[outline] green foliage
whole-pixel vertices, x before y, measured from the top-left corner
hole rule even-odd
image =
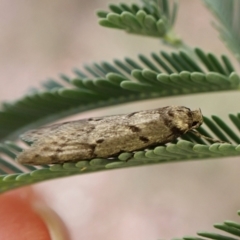
[[[233,0],[227,0],[229,1],[221,0],[203,0],[203,1],[207,6],[214,14],[216,18],[216,22],[214,22],[214,26],[218,31],[220,35],[220,37],[226,45],[232,52],[239,61],[240,59],[240,45],[239,47],[240,37],[239,30],[240,14],[239,16],[240,6],[239,1]]]
[[[140,6],[134,3],[134,4],[129,5],[122,3],[118,5],[114,4],[109,4],[110,12],[101,10],[97,12],[98,17],[100,18],[99,23],[101,26],[123,30],[125,30],[127,33],[143,35],[161,38],[167,43],[174,46],[178,46],[181,45],[181,41],[176,35],[173,30],[173,26],[175,22],[178,8],[178,1],[174,1],[170,8],[169,1],[165,0],[153,0],[151,1],[143,0],[143,6]]]
[[[183,140],[170,144],[132,153],[125,152],[114,158],[108,159],[95,159],[80,161],[76,163],[55,164],[50,166],[48,165],[39,167],[29,166],[20,166],[15,163],[15,159],[17,154],[22,151],[22,148],[12,142],[8,141],[5,142],[0,145],[0,154],[3,156],[0,159],[0,173],[2,174],[0,177],[0,192],[2,192],[18,187],[37,182],[55,178],[68,176],[78,174],[83,174],[98,171],[151,164],[162,163],[167,163],[179,161],[186,161],[200,159],[215,158],[220,159],[221,157],[234,156],[240,156],[240,139],[236,133],[236,128],[240,129],[240,114],[235,115],[231,114],[229,117],[233,124],[231,128],[227,125],[224,122],[221,118],[213,115],[211,119],[204,116],[204,122],[209,129],[207,131],[206,127],[201,127],[198,129],[200,133],[211,138],[215,137],[227,143],[221,144],[217,143],[210,145],[202,139],[198,138],[192,133],[185,134],[182,138]]]
[[[235,240],[239,238],[235,238],[240,236],[240,223],[239,223],[232,221],[224,221],[223,223],[219,223],[215,224],[214,225],[215,228],[223,231],[227,233],[229,235],[224,235],[220,234],[205,232],[199,232],[197,233],[200,237],[195,237],[187,236],[182,238],[182,240],[203,240],[203,238],[199,238],[201,237],[205,237],[204,239],[222,240]],[[238,215],[240,215],[240,213],[238,210]]]
[[[98,108],[141,100],[190,94],[226,91],[239,91],[240,78],[227,56],[223,55],[219,58],[214,53],[206,53],[201,49],[197,48],[191,52],[179,51],[170,53],[163,51],[159,53],[155,52],[149,56],[139,55],[137,60],[128,57],[123,60],[115,60],[111,63],[105,61],[84,66],[85,70],[74,69],[75,79],[62,74],[58,80],[50,79],[42,84],[43,89],[35,89],[16,101],[3,103],[0,113],[0,172],[0,193],[8,190],[30,184],[55,178],[107,170],[153,164],[206,159],[218,159],[224,157],[240,155],[240,140],[239,136],[240,124],[240,114],[229,114],[231,125],[227,124],[223,119],[214,115],[210,118],[204,116],[204,125],[197,130],[205,136],[219,139],[227,143],[221,144],[212,144],[189,133],[183,136],[181,140],[165,145],[132,153],[124,152],[112,159],[93,159],[71,163],[48,165],[39,167],[31,166],[22,166],[15,162],[16,155],[24,149],[14,142],[19,135],[25,131],[76,113]],[[173,30],[174,23],[176,19],[178,5],[176,0],[171,6],[167,0],[143,0],[143,6],[135,4],[129,5],[122,3],[118,5],[114,4],[109,5],[110,12],[106,11],[98,11],[99,22],[102,26],[124,30],[129,33],[159,38],[170,45],[180,47],[184,45],[177,37]],[[235,14],[240,5],[236,0],[203,0],[216,15],[218,22],[217,28],[222,38],[238,59],[240,55],[240,36],[238,32],[239,14]],[[240,236],[240,224],[234,222],[226,221],[222,224],[216,224],[215,227],[236,236]],[[228,240],[236,238],[209,233],[198,233],[199,236],[214,239]],[[198,237],[183,237],[187,240],[194,239],[203,239]]]
[[[170,53],[162,51],[159,53],[152,53],[150,58],[140,54],[138,61],[126,57],[123,61],[115,60],[114,63],[103,62],[85,66],[85,72],[75,69],[76,78],[72,79],[62,74],[59,80],[52,79],[42,84],[45,90],[36,90],[16,101],[12,103],[4,103],[0,115],[0,140],[14,140],[21,133],[29,129],[36,128],[42,125],[74,113],[78,113],[101,107],[114,105],[122,103],[155,98],[209,92],[238,90],[239,86],[240,80],[228,58],[223,55],[220,60],[213,54],[208,54],[200,49],[195,49],[196,59],[194,59],[188,54],[182,51]]]
[[[223,144],[217,144],[207,145],[200,139],[195,138],[190,134],[183,137],[193,141],[180,140],[175,144],[170,144],[143,151],[137,151],[134,153],[121,153],[118,157],[109,159],[96,158],[88,161],[81,161],[74,163],[55,164],[50,166],[44,166],[36,168],[32,166],[26,166],[22,169],[16,167],[13,162],[16,155],[20,148],[12,142],[7,142],[0,145],[0,152],[8,157],[8,159],[0,159],[1,172],[0,181],[0,192],[2,192],[18,187],[50,179],[78,174],[83,174],[98,171],[129,167],[140,166],[151,164],[176,162],[177,161],[186,161],[213,158],[220,159],[218,158],[229,156],[240,156],[240,139],[238,139],[238,145],[232,145],[227,143]],[[13,174],[8,174],[4,175],[3,172],[16,172]],[[192,143],[196,140],[198,143]]]

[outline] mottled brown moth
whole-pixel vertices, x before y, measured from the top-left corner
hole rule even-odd
[[[195,130],[203,123],[203,117],[200,109],[194,110],[193,111],[186,107],[182,106],[167,106],[167,107],[130,113],[130,114],[107,116],[103,117],[91,118],[57,124],[26,132],[21,137],[25,142],[34,142],[29,148],[20,153],[17,157],[18,162],[25,164],[31,164],[36,165],[71,162],[95,158],[109,158],[124,152],[130,152],[167,143],[190,131],[199,137],[209,138],[203,136]]]

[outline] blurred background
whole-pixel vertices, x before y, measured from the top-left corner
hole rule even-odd
[[[188,235],[192,235],[201,230],[211,231],[213,224],[227,219],[238,220],[236,212],[240,207],[240,192],[235,190],[239,187],[239,172],[240,164],[237,158],[217,160],[189,162],[117,170],[54,180],[34,185],[34,189],[38,192],[50,207],[58,213],[67,227],[73,240],[82,239],[89,240],[93,239],[104,240],[116,239],[120,240],[135,239],[142,240],[149,239],[166,239]],[[138,53],[149,55],[152,51],[171,50],[162,45],[158,39],[129,35],[121,31],[104,28],[99,26],[95,14],[96,9],[107,9],[108,0],[89,1],[85,0],[32,1],[0,0],[0,101],[12,101],[22,96],[32,87],[39,87],[41,82],[50,77],[56,78],[60,72],[74,77],[71,71],[74,67],[80,67],[85,63],[97,62],[103,60],[122,59],[126,56],[136,59]],[[171,105],[183,105],[194,109],[200,107],[204,115],[209,116],[215,114],[227,119],[227,114],[239,112],[239,107],[236,103],[240,98],[236,92],[202,94],[180,97],[173,97],[117,106],[84,113],[73,118],[76,119],[84,117],[105,115],[128,112]],[[235,62],[231,54],[218,38],[218,34],[209,23],[213,20],[211,13],[203,6],[202,1],[180,0],[180,7],[175,29],[185,43],[192,47],[196,46],[219,55],[226,54]],[[118,0],[111,0],[112,3],[118,3]]]

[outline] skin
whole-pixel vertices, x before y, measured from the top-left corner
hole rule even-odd
[[[123,115],[118,115],[86,119],[58,124],[30,131],[21,136],[23,140],[34,143],[30,147],[18,155],[17,159],[19,163],[37,165],[57,163],[71,162],[99,157],[106,158],[114,156],[122,152],[130,152],[170,142],[180,136],[187,132],[197,128],[203,123],[202,115],[200,109],[192,111],[188,108],[181,106],[170,106],[151,110],[141,111]]]

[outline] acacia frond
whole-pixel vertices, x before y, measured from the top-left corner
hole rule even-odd
[[[110,28],[120,29],[132,34],[136,34],[149,36],[161,38],[166,42],[172,45],[177,46],[181,44],[181,41],[176,35],[173,31],[173,26],[175,22],[177,13],[178,5],[178,1],[176,0],[173,2],[172,6],[169,6],[169,2],[165,0],[153,0],[147,1],[143,0],[143,7],[136,4],[129,5],[122,3],[118,5],[114,4],[109,4],[109,8],[111,12],[100,10],[96,13],[100,19],[98,23],[102,26]]]
[[[218,22],[214,23],[214,27],[219,31],[220,37],[226,45],[232,52],[239,61],[240,59],[240,33],[239,28],[240,16],[239,11],[240,13],[240,2],[237,0],[227,0],[229,1],[221,0],[203,0],[203,1],[207,6],[212,11],[216,18]]]
[[[209,145],[202,139],[190,133],[184,135],[180,141],[156,147],[152,149],[148,149],[141,151],[137,151],[133,153],[125,152],[114,158],[108,159],[98,158],[89,160],[79,161],[76,163],[70,163],[49,165],[38,167],[25,165],[21,165],[15,162],[16,155],[24,149],[11,142],[8,141],[0,145],[0,154],[3,156],[0,159],[0,183],[0,192],[2,192],[25,185],[50,179],[78,174],[82,174],[106,170],[160,163],[167,163],[179,161],[202,160],[202,159],[217,158],[232,156],[240,156],[240,137],[235,133],[240,127],[240,114],[235,115],[231,114],[229,116],[234,126],[230,127],[220,118],[213,115],[211,119],[204,116],[204,122],[207,126],[208,130],[204,127],[199,128],[200,133],[211,138],[216,137],[220,140],[228,142],[222,144],[216,143]]]
[[[199,58],[199,61],[194,59],[184,52],[180,51],[176,53],[161,52],[160,54],[152,53],[151,59],[141,54],[138,61],[126,57],[123,61],[115,60],[114,63],[103,62],[85,66],[85,73],[79,70],[75,70],[76,78],[72,79],[62,74],[60,80],[49,80],[43,84],[45,90],[35,90],[17,101],[10,103],[4,103],[0,112],[0,140],[13,140],[21,133],[29,129],[33,129],[50,122],[69,115],[86,111],[92,109],[140,100],[198,93],[235,90],[239,90],[240,77],[234,72],[234,69],[226,56],[222,56],[222,61],[212,54],[206,54],[201,49],[196,49],[196,54]]]
[[[218,234],[214,233],[206,232],[198,232],[197,234],[199,237],[186,236],[181,239],[183,240],[203,240],[203,238],[199,238],[202,237],[204,237],[205,240],[209,239],[218,240],[236,240],[239,238],[235,238],[240,236],[240,223],[228,220],[221,223],[214,224],[214,228],[221,230],[227,233],[227,235]],[[238,215],[240,215],[240,211],[238,211]]]

